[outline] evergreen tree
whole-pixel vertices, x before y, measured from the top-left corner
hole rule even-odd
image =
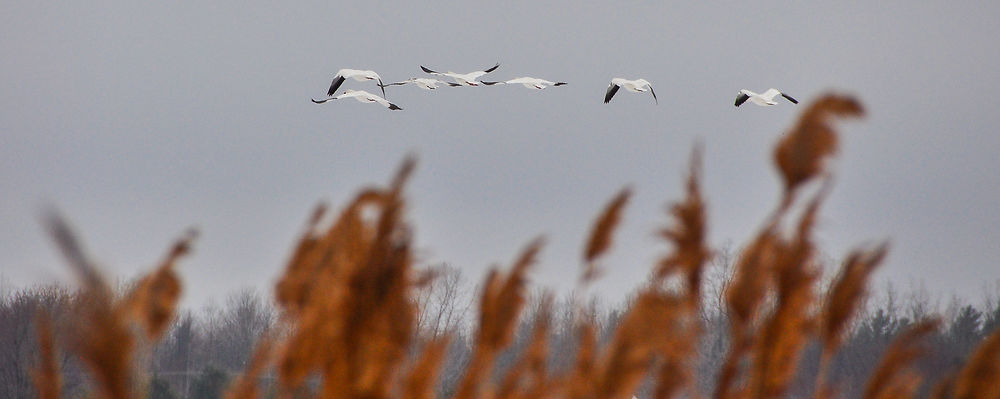
[[[983,314],[972,306],[968,305],[961,309],[950,325],[947,333],[947,337],[951,351],[957,359],[964,359],[973,348],[979,343],[981,336],[980,326]]]
[[[216,399],[220,398],[228,382],[228,376],[221,370],[212,366],[207,366],[194,383],[192,387],[191,396],[194,399]]]
[[[155,376],[150,382],[148,399],[174,399],[177,397],[166,380],[161,379]]]

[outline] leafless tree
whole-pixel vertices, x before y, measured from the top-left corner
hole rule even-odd
[[[183,397],[187,397],[190,390],[193,372],[197,369],[193,367],[195,349],[200,344],[196,329],[195,318],[190,311],[184,313],[175,321],[167,335],[154,350],[155,363],[153,373],[162,374],[171,384],[171,388],[176,392],[180,392]]]
[[[54,286],[44,286],[14,291],[0,297],[0,397],[29,397],[34,395],[34,390],[30,370],[37,360],[37,341],[35,331],[35,321],[39,313],[45,312],[52,319],[63,318],[69,306],[71,296],[67,290]],[[64,352],[60,357],[65,363],[66,357]]]
[[[224,308],[213,311],[209,310],[208,318],[204,327],[204,338],[203,347],[198,349],[199,355],[208,357],[201,359],[200,364],[216,366],[230,372],[239,372],[245,368],[257,340],[275,324],[277,314],[273,305],[267,301],[254,289],[245,288],[228,297]]]
[[[464,325],[471,305],[471,297],[460,269],[441,264],[428,269],[434,276],[433,280],[428,284],[420,289],[416,296],[416,300],[419,312],[417,322],[420,332],[428,339],[436,338],[446,333],[455,332]]]

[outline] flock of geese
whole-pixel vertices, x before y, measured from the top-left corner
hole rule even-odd
[[[503,81],[480,81],[481,77],[499,68],[500,62],[489,68],[468,73],[444,72],[435,71],[421,65],[421,69],[428,74],[452,79],[453,83],[433,78],[422,78],[412,77],[403,81],[385,84],[377,73],[371,70],[341,69],[336,73],[324,99],[311,99],[315,104],[322,104],[332,100],[351,98],[364,103],[376,103],[392,110],[403,109],[385,99],[385,87],[410,84],[426,90],[434,90],[440,87],[477,86],[490,86],[500,84],[520,84],[527,88],[539,90],[549,87],[566,85],[566,82],[557,82],[531,77],[521,77]],[[742,88],[735,101],[736,108],[747,101],[760,106],[772,106],[777,104],[775,97],[779,95],[797,105],[797,100],[773,87],[759,94]],[[648,91],[652,94],[655,103],[659,103],[649,81],[642,79],[629,80],[622,78],[612,78],[605,95],[604,102],[608,104],[622,86],[628,91],[639,93]],[[382,92],[382,96],[362,90],[348,89],[336,96],[337,91],[348,78],[358,81],[376,81]]]

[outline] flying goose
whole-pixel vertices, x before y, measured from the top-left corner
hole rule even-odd
[[[771,88],[764,92],[765,93],[758,94],[746,89],[741,89],[735,101],[735,106],[738,107],[748,100],[757,105],[762,106],[772,106],[778,104],[774,100],[775,95],[780,95],[794,104],[798,104],[798,101],[790,96],[773,88]]]
[[[478,78],[497,69],[500,65],[499,61],[496,65],[488,69],[461,74],[452,72],[447,72],[443,73],[431,70],[421,65],[421,69],[425,72],[431,74],[450,77],[454,79],[459,85],[468,86],[478,86],[479,84],[492,85],[498,82],[483,82],[477,81]]]
[[[520,77],[502,82],[483,82],[484,84],[488,83],[521,84],[527,88],[540,90],[552,86],[559,86],[568,84],[563,82],[554,82],[542,79],[529,77]]]
[[[369,70],[340,69],[335,76],[328,90],[327,95],[332,96],[336,93],[339,87],[343,84],[346,79],[351,78],[358,81],[373,80],[377,80],[378,84],[382,90],[383,96],[385,96],[384,86],[382,85],[382,81],[380,77],[376,72]]]
[[[644,92],[648,90],[653,95],[655,103],[658,103],[656,96],[649,82],[644,79],[630,80],[619,78],[613,78],[607,90],[604,102],[608,103],[621,87],[625,87],[628,91],[637,92]]]
[[[461,86],[460,84],[447,82],[432,78],[420,78],[412,77],[404,81],[391,83],[383,85],[382,86],[413,84],[425,90],[432,90],[437,89],[439,85],[445,85],[453,87],[457,86]]]
[[[320,100],[312,99],[313,102],[317,104],[321,104],[331,100],[334,100],[346,98],[355,98],[358,102],[363,102],[377,103],[390,109],[391,110],[401,110],[402,108],[374,94],[361,90],[354,90],[348,89],[342,94],[324,99]]]

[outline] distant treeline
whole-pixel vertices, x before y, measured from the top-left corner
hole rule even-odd
[[[916,289],[901,294],[887,284],[871,294],[879,303],[869,303],[853,324],[831,368],[832,381],[846,398],[861,397],[864,385],[892,340],[916,321],[934,319],[945,320],[938,331],[929,336],[928,353],[916,362],[926,378],[925,386],[929,388],[941,378],[957,372],[972,349],[1000,325],[1000,289],[985,295],[978,305],[965,304],[959,298],[932,298],[926,290]],[[265,294],[249,288],[230,294],[221,305],[209,305],[197,311],[182,311],[153,351],[139,357],[137,370],[145,370],[150,398],[218,398],[233,378],[246,369],[256,343],[266,331],[281,331],[279,312]],[[0,397],[22,398],[35,396],[30,369],[37,363],[37,345],[34,325],[35,315],[42,310],[52,316],[61,334],[72,334],[71,326],[58,326],[77,298],[74,292],[60,286],[40,286],[14,290],[5,294],[0,303]],[[439,398],[452,397],[475,345],[470,335],[474,305],[470,288],[459,270],[444,265],[434,268],[438,277],[418,294],[420,335],[412,353],[426,340],[450,334],[453,338],[441,374],[441,382],[437,390]],[[698,386],[702,392],[711,393],[728,346],[728,319],[724,307],[716,303],[703,311],[704,332],[699,349]],[[576,302],[570,295],[552,303],[549,343],[553,354],[575,353],[577,342],[574,317]],[[497,376],[511,367],[530,340],[541,298],[546,296],[540,292],[532,296],[515,335],[514,344],[497,358]],[[601,342],[607,342],[629,309],[630,301],[612,305],[592,298],[587,309],[599,330]],[[789,392],[791,397],[805,397],[813,391],[819,365],[820,347],[814,340],[806,350],[799,366],[799,373]],[[78,397],[88,390],[88,375],[70,353],[60,355],[65,397]],[[551,370],[571,368],[572,357],[553,355],[548,360]],[[718,257],[713,269],[723,274],[730,266],[722,264],[728,257]],[[648,380],[637,393],[641,398],[652,385]],[[262,378],[265,384],[275,381],[272,371]]]

